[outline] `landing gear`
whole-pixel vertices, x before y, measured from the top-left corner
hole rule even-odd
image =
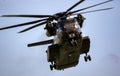
[[[50,70],[53,70],[53,68],[56,69],[56,64],[52,62],[51,61]]]
[[[91,56],[89,54],[88,56],[86,52],[86,55],[84,57],[85,62],[89,61],[87,60],[91,61]]]
[[[53,70],[53,66],[51,65],[50,64],[50,69]]]

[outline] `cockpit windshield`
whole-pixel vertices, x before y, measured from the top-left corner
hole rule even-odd
[[[81,32],[80,26],[79,25],[76,19],[75,18],[71,18],[69,19],[61,20],[58,24],[60,28],[59,29],[59,30],[64,31],[69,33],[72,32],[76,31]]]

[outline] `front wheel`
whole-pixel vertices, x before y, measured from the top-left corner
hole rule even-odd
[[[91,60],[91,56],[89,55],[88,54],[87,58],[90,62]]]

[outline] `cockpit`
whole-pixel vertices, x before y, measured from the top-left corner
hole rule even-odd
[[[70,18],[68,19],[64,19],[59,21],[58,24],[59,29],[57,30],[62,31],[64,31],[68,33],[75,32],[75,31],[80,32],[81,32],[80,26],[79,25],[76,19],[74,18]]]

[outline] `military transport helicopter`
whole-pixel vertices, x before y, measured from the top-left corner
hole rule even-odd
[[[82,14],[87,13],[99,11],[108,10],[113,8],[107,8],[96,10],[89,11],[85,12],[79,12],[93,7],[107,3],[112,1],[113,0],[108,0],[94,5],[73,11],[71,11],[72,9],[84,1],[86,0],[81,0],[79,1],[71,7],[65,11],[64,12],[60,12],[52,15],[2,15],[2,17],[23,17],[38,18],[42,18],[42,19],[34,21],[24,23],[11,26],[0,28],[0,30],[4,30],[6,29],[18,27],[27,25],[32,24],[36,24],[32,26],[19,32],[20,33],[22,33],[37,27],[42,25],[45,24],[46,24],[45,28],[44,29],[46,30],[46,34],[48,37],[53,36],[55,37],[52,39],[39,42],[35,42],[35,43],[28,44],[28,47],[36,46],[40,45],[51,44],[47,49],[46,51],[47,55],[47,58],[48,62],[51,62],[50,67],[51,70],[53,70],[53,68],[57,70],[60,70],[72,67],[77,65],[78,64],[80,55],[85,54],[84,59],[87,63],[88,60],[91,61],[91,56],[89,55],[88,54],[90,47],[90,40],[89,36],[86,36],[84,37],[83,38],[81,29],[83,25],[82,25],[85,19],[82,15]],[[73,16],[75,17],[70,17]]]

